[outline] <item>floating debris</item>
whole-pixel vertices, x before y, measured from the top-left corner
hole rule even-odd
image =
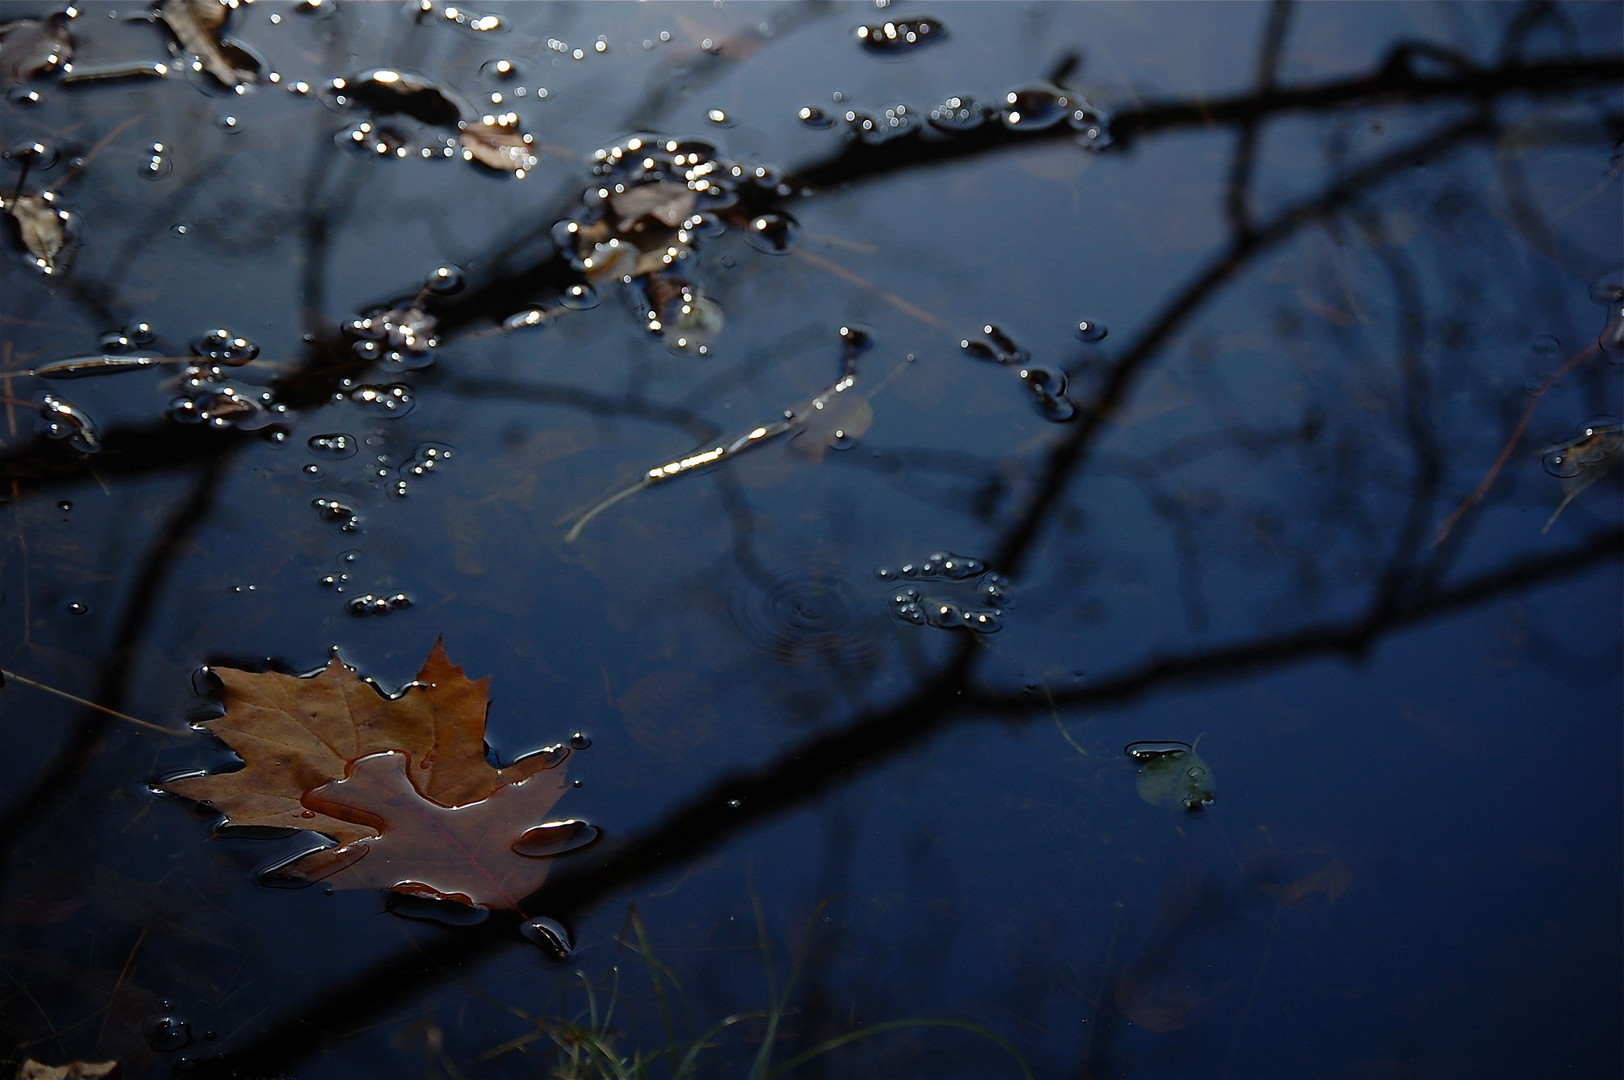
[[[1207,763],[1197,754],[1191,744],[1175,741],[1147,741],[1129,743],[1123,752],[1140,767],[1136,788],[1140,797],[1150,805],[1176,805],[1191,813],[1199,813],[1215,801],[1213,778]]]
[[[1595,483],[1618,463],[1620,449],[1624,442],[1624,432],[1618,419],[1607,417],[1593,419],[1580,426],[1574,438],[1545,447],[1540,452],[1545,470],[1562,480],[1564,496],[1545,524],[1541,532],[1549,532],[1562,512],[1582,492]]]
[[[45,191],[37,194],[0,195],[0,209],[10,216],[16,227],[21,241],[29,256],[28,265],[43,275],[53,276],[66,270],[78,222],[72,212],[58,204],[56,193]]]
[[[120,373],[146,369],[177,359],[150,355],[117,355],[101,354],[77,357],[54,361],[31,370],[27,373],[40,378],[56,380],[72,379],[101,374]]]
[[[164,0],[158,10],[158,15],[174,35],[181,49],[196,58],[196,66],[209,74],[223,85],[239,92],[246,86],[257,81],[258,65],[241,48],[223,43],[220,33],[233,6],[221,0]]]

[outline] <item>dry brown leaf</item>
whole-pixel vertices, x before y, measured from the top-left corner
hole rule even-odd
[[[16,1080],[110,1080],[118,1075],[119,1063],[115,1061],[92,1063],[78,1061],[62,1066],[49,1066],[30,1058],[23,1062],[16,1075]]]
[[[220,0],[165,0],[159,10],[159,15],[174,35],[182,50],[195,56],[209,74],[226,86],[234,88],[255,81],[255,73],[237,68],[226,54],[219,39],[219,31],[223,26],[230,8]]]
[[[228,824],[294,828],[321,833],[344,845],[379,833],[376,826],[311,810],[303,801],[308,793],[344,778],[351,764],[369,755],[398,750],[410,759],[408,775],[416,794],[441,806],[459,806],[478,801],[547,769],[562,783],[561,758],[548,752],[530,755],[499,771],[486,761],[484,739],[488,679],[469,681],[437,642],[413,683],[397,696],[388,698],[335,657],[312,678],[215,668],[223,686],[224,716],[200,725],[223,740],[245,763],[239,771],[165,780],[161,789],[210,806],[224,814]]]

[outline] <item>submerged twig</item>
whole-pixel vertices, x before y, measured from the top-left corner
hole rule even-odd
[[[1432,544],[1434,548],[1442,544],[1461,517],[1484,498],[1507,463],[1524,434],[1544,396],[1558,381],[1600,348],[1593,341],[1571,357],[1545,380],[1531,395],[1525,411],[1483,479],[1473,491],[1469,493],[1440,526]]]

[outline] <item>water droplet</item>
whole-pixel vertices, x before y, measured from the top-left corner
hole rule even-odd
[[[799,235],[799,225],[792,216],[782,212],[770,211],[753,217],[746,231],[746,238],[751,245],[761,251],[772,254],[784,254]]]
[[[889,20],[880,24],[859,26],[855,31],[855,37],[862,46],[869,51],[883,53],[898,53],[905,52],[946,37],[946,32],[939,20],[927,17],[918,17],[910,19]]]
[[[1103,340],[1107,335],[1107,329],[1104,324],[1093,320],[1083,319],[1077,325],[1077,333],[1084,341],[1092,343]]]
[[[835,118],[822,109],[815,106],[804,106],[798,110],[797,116],[802,124],[812,129],[826,129],[835,125]]]
[[[1067,118],[1071,110],[1070,98],[1059,91],[1049,87],[1036,86],[1009,92],[1004,97],[1005,106],[999,116],[1008,128],[1024,130],[1039,130],[1051,127]]]
[[[163,1016],[152,1023],[148,1030],[148,1043],[155,1052],[170,1052],[182,1049],[189,1045],[192,1041],[190,1025],[186,1020],[172,1016]]]
[[[520,924],[520,933],[528,940],[545,950],[551,958],[560,961],[568,961],[574,954],[574,945],[570,934],[559,922],[546,917],[535,917]]]
[[[259,356],[259,347],[248,339],[234,335],[227,329],[217,328],[193,340],[191,344],[191,351],[198,357],[232,366],[246,364]]]
[[[426,892],[402,892],[391,890],[386,894],[385,909],[391,914],[405,918],[437,922],[447,925],[462,927],[480,925],[490,916],[488,909],[470,906],[460,902],[432,895]]]
[[[588,748],[592,745],[590,739],[582,732],[577,731],[571,735],[568,741],[569,747],[573,750],[583,750]]]

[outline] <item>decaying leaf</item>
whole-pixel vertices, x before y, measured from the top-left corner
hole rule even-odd
[[[174,35],[182,50],[195,56],[207,72],[225,86],[235,88],[255,81],[257,73],[234,64],[218,36],[231,7],[222,0],[165,0],[159,9],[159,15]]]
[[[609,205],[618,218],[616,228],[623,233],[630,231],[643,217],[648,217],[671,229],[682,224],[693,212],[697,199],[697,192],[687,185],[668,181],[657,181],[638,185],[610,194],[608,198]]]
[[[62,1066],[49,1066],[30,1058],[23,1062],[16,1073],[16,1080],[110,1080],[119,1074],[119,1061],[96,1063],[78,1061]]]
[[[1356,878],[1351,868],[1341,858],[1334,858],[1319,870],[1300,879],[1286,884],[1265,883],[1262,887],[1265,891],[1277,896],[1286,905],[1293,906],[1316,894],[1324,894],[1326,905],[1333,903],[1355,883]]]
[[[465,160],[476,161],[492,169],[511,173],[522,178],[537,162],[533,137],[521,129],[516,113],[507,113],[499,116],[487,115],[475,121],[458,122]]]
[[[596,834],[580,822],[544,825],[540,819],[564,791],[563,751],[533,753],[500,770],[488,764],[484,742],[488,679],[469,681],[437,643],[414,681],[395,697],[387,697],[336,658],[312,678],[218,668],[226,714],[201,726],[222,738],[245,762],[239,771],[171,779],[161,789],[221,810],[228,825],[293,828],[324,834],[340,846],[308,853],[279,868],[278,876],[300,880],[332,879],[334,886],[400,888],[483,906],[507,906],[540,883],[546,865],[533,860],[569,849],[557,832],[547,833],[547,850],[538,850],[536,828],[561,828],[583,843]],[[512,859],[524,863],[524,871],[504,865]],[[386,854],[362,862],[376,848]],[[519,881],[534,882],[512,893]]]
[[[40,74],[59,69],[70,60],[73,54],[73,41],[67,27],[67,17],[59,13],[43,20],[21,19],[0,25],[0,77],[17,84]]]
[[[54,193],[48,191],[37,194],[20,194],[12,196],[0,196],[0,206],[15,222],[20,238],[36,269],[50,276],[65,267],[72,213],[58,205]]]
[[[1151,805],[1177,806],[1196,814],[1216,801],[1211,770],[1190,744],[1174,741],[1141,741],[1127,745],[1124,753],[1140,767],[1135,787],[1140,797]]]

